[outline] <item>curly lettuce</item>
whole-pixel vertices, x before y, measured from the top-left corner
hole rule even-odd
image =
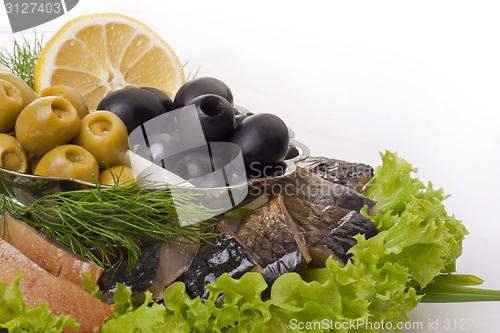
[[[447,213],[442,202],[446,197],[441,189],[435,190],[430,182],[427,186],[412,175],[418,170],[395,153],[387,152],[382,156],[382,165],[376,168],[375,175],[364,191],[365,195],[376,201],[380,214],[371,218],[380,231],[378,235],[367,240],[364,236],[356,235],[357,243],[350,251],[352,260],[343,267],[330,258],[323,269],[307,269],[300,274],[291,273],[280,276],[269,289],[261,275],[256,273],[247,273],[240,279],[232,279],[225,273],[216,283],[207,286],[210,292],[207,300],[191,299],[186,292],[184,284],[178,281],[167,288],[163,305],[155,304],[147,295],[145,304],[135,308],[125,301],[125,311],[109,321],[102,327],[102,332],[156,332],[165,331],[188,332],[338,332],[376,332],[380,330],[376,324],[385,323],[384,328],[398,328],[396,324],[408,321],[407,313],[414,309],[422,299],[425,290],[436,291],[444,273],[455,271],[455,262],[461,253],[463,239],[468,233],[460,221]],[[148,318],[157,314],[153,326],[147,326],[142,318]],[[126,289],[121,289],[121,293],[127,298]]]

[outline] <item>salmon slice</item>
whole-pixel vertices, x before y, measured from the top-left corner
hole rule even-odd
[[[71,251],[62,245],[55,242],[26,224],[26,223],[13,218],[6,212],[0,220],[0,238],[2,238],[16,248],[29,259],[48,272],[55,276],[63,278],[81,286],[83,280],[82,273],[86,272],[90,273],[92,280],[97,282],[103,271],[102,268],[90,262],[82,260]]]
[[[50,310],[56,315],[62,314],[71,316],[80,326],[79,330],[69,327],[64,328],[62,332],[79,332],[83,333],[92,332],[98,332],[99,328],[109,317],[113,310],[112,306],[104,303],[90,295],[86,290],[65,279],[56,277],[44,271],[40,271],[32,267],[28,267],[0,261],[0,281],[12,284],[13,280],[18,276],[22,276],[19,287],[20,291],[23,293],[26,306],[30,308],[35,308],[43,303],[47,303]]]
[[[35,263],[28,258],[17,249],[2,239],[0,239],[0,262],[6,262],[10,263],[33,268],[39,271],[45,271]]]

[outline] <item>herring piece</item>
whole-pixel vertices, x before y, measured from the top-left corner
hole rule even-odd
[[[153,297],[157,300],[163,299],[165,288],[175,281],[186,272],[200,247],[200,244],[190,242],[182,236],[175,237],[175,242],[164,242],[161,247],[158,268],[151,287],[148,289],[153,293]]]
[[[184,281],[187,291],[194,297],[208,298],[209,292],[205,285],[215,283],[222,274],[226,273],[233,278],[239,278],[245,273],[251,271],[261,271],[256,261],[240,242],[238,238],[233,232],[227,222],[223,220],[215,227],[215,232],[221,234],[210,244],[206,244],[201,247],[191,265],[186,273]]]
[[[161,242],[156,241],[144,244],[141,248],[141,254],[131,269],[129,269],[126,261],[122,262],[115,272],[114,270],[104,272],[99,281],[99,287],[104,291],[105,296],[109,297],[111,292],[115,291],[118,283],[131,287],[134,298],[137,296],[141,297],[143,292],[149,288],[153,283],[157,271],[160,254]]]
[[[340,160],[323,157],[308,157],[302,161],[298,161],[297,165],[319,175],[326,180],[346,186],[359,192],[367,182],[373,176],[374,170],[371,166],[361,163],[353,163]]]
[[[339,206],[346,209],[360,211],[366,204],[369,212],[375,212],[375,202],[356,191],[346,186],[337,183],[333,183],[324,179],[317,174],[300,167],[297,167],[296,171],[271,185],[270,192],[275,195],[279,193],[285,196],[292,197],[296,197],[314,204]]]
[[[295,198],[285,197],[284,202],[288,211],[303,235],[306,243],[313,258],[313,266],[323,266],[329,252],[335,259],[339,259],[343,264],[347,263],[350,256],[346,253],[358,242],[352,237],[358,234],[364,235],[367,239],[378,234],[378,230],[371,220],[356,211],[350,210],[335,206],[325,205],[318,205]]]
[[[298,272],[302,270],[311,259],[310,255],[304,240],[298,228],[285,207],[282,196],[278,196],[265,204],[249,213],[243,217],[236,233],[241,242],[247,247],[252,255],[256,258],[258,263],[263,269],[263,276],[267,283],[271,283],[281,275],[290,272]]]

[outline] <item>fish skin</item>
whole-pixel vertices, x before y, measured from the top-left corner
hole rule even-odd
[[[334,253],[345,263],[346,263],[352,255],[347,252],[358,242],[352,237],[359,234],[365,235],[366,240],[378,234],[378,230],[372,222],[368,219],[368,221],[355,218],[356,212],[351,211],[351,213],[345,216],[338,227],[333,229],[330,233],[320,240],[319,244],[324,246]]]
[[[92,263],[81,259],[69,249],[60,244],[39,232],[22,221],[13,218],[10,214],[6,213],[0,219],[0,238],[2,238],[16,248],[27,257],[48,272],[54,275],[68,280],[78,285],[82,285],[83,279],[82,274],[86,272],[90,273],[92,281],[97,282],[104,269]]]
[[[236,235],[234,234],[226,221],[222,220],[216,227],[214,232],[221,234],[210,242],[213,244],[206,244],[202,245],[192,262],[185,275],[184,282],[187,290],[193,298],[200,296],[203,300],[209,296],[209,292],[205,285],[215,283],[222,274],[226,273],[233,278],[239,278],[245,273],[257,269],[258,271],[258,265],[256,261],[240,242]]]
[[[298,198],[285,197],[284,202],[288,211],[303,235],[306,243],[308,247],[314,247],[319,244],[324,246],[329,250],[345,264],[349,259],[348,250],[358,242],[352,237],[359,234],[365,235],[367,239],[378,234],[378,230],[371,220],[355,210],[350,210],[335,206],[313,204],[302,200]]]
[[[47,272],[37,270],[36,268],[18,265],[11,263],[0,261],[0,281],[12,284],[15,278],[21,275],[22,278],[18,287],[23,294],[25,303],[28,308],[35,308],[43,303],[47,303],[50,310],[56,315],[62,314],[71,316],[80,326],[78,330],[70,327],[65,327],[62,332],[67,333],[72,332],[87,333],[98,332],[100,327],[109,317],[113,310],[113,306],[104,303],[92,296],[82,287],[62,278],[56,277]]]
[[[103,273],[98,283],[101,290],[104,291],[106,297],[117,288],[117,283],[121,283],[131,288],[134,297],[148,289],[152,284],[157,270],[160,254],[161,242],[150,242],[145,244],[141,248],[141,253],[136,262],[129,271],[129,269],[127,261],[122,262],[116,271],[110,270]]]
[[[333,183],[321,177],[317,174],[300,167],[297,167],[296,171],[272,184],[270,189],[268,189],[269,193],[280,194],[290,197],[297,197],[303,200],[315,204],[336,206],[352,210],[360,211],[366,205],[370,212],[375,206],[375,202],[356,191],[346,186],[337,183]]]
[[[290,217],[283,203],[283,196],[278,196],[244,216],[236,232],[236,234],[241,241],[249,250],[263,270],[263,275],[268,283],[272,283],[280,275],[286,272],[298,272],[302,270],[311,259],[304,240],[293,220]]]
[[[374,173],[374,168],[366,164],[349,162],[342,160],[323,157],[319,156],[315,157],[310,156],[303,160],[297,162],[297,166],[301,167],[317,174],[324,179],[334,183],[337,183],[348,187],[359,192],[360,192],[369,179],[371,179]]]

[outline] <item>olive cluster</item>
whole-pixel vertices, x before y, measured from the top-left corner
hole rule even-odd
[[[187,81],[178,91],[173,100],[161,91],[151,88],[125,88],[111,93],[99,103],[98,108],[112,111],[122,119],[130,133],[140,125],[167,112],[174,110],[181,110],[178,117],[183,117],[184,107],[193,105],[196,111],[206,142],[232,142],[239,148],[249,176],[262,176],[263,170],[269,167],[282,166],[289,147],[289,134],[287,126],[279,117],[268,113],[251,114],[247,112],[243,113],[234,105],[232,92],[226,84],[216,78],[202,77]],[[160,133],[148,133],[148,150],[138,151],[144,157],[176,173],[185,179],[194,179],[212,172],[213,165],[224,165],[231,161],[207,161],[207,153],[201,146],[191,151],[173,154],[192,133],[193,128],[177,129],[186,133],[172,133],[167,130]],[[214,159],[214,154],[209,158]]]
[[[111,172],[121,173],[128,148],[128,134],[125,126],[119,117],[108,111],[89,112],[83,97],[73,88],[65,86],[55,86],[44,89],[38,95],[21,79],[12,73],[0,73],[0,167],[9,170],[21,173],[31,172],[36,175],[50,177],[70,178],[90,182],[97,178],[104,184],[114,183]]]
[[[189,81],[180,88],[174,99],[174,107],[178,108],[187,105],[195,105],[205,137],[207,142],[216,141],[224,141],[232,143],[239,147],[249,177],[265,177],[271,175],[266,173],[266,169],[272,171],[274,167],[281,167],[286,156],[289,145],[289,133],[286,124],[276,115],[269,113],[255,113],[243,112],[234,106],[232,93],[224,83],[214,78],[204,77]]]

